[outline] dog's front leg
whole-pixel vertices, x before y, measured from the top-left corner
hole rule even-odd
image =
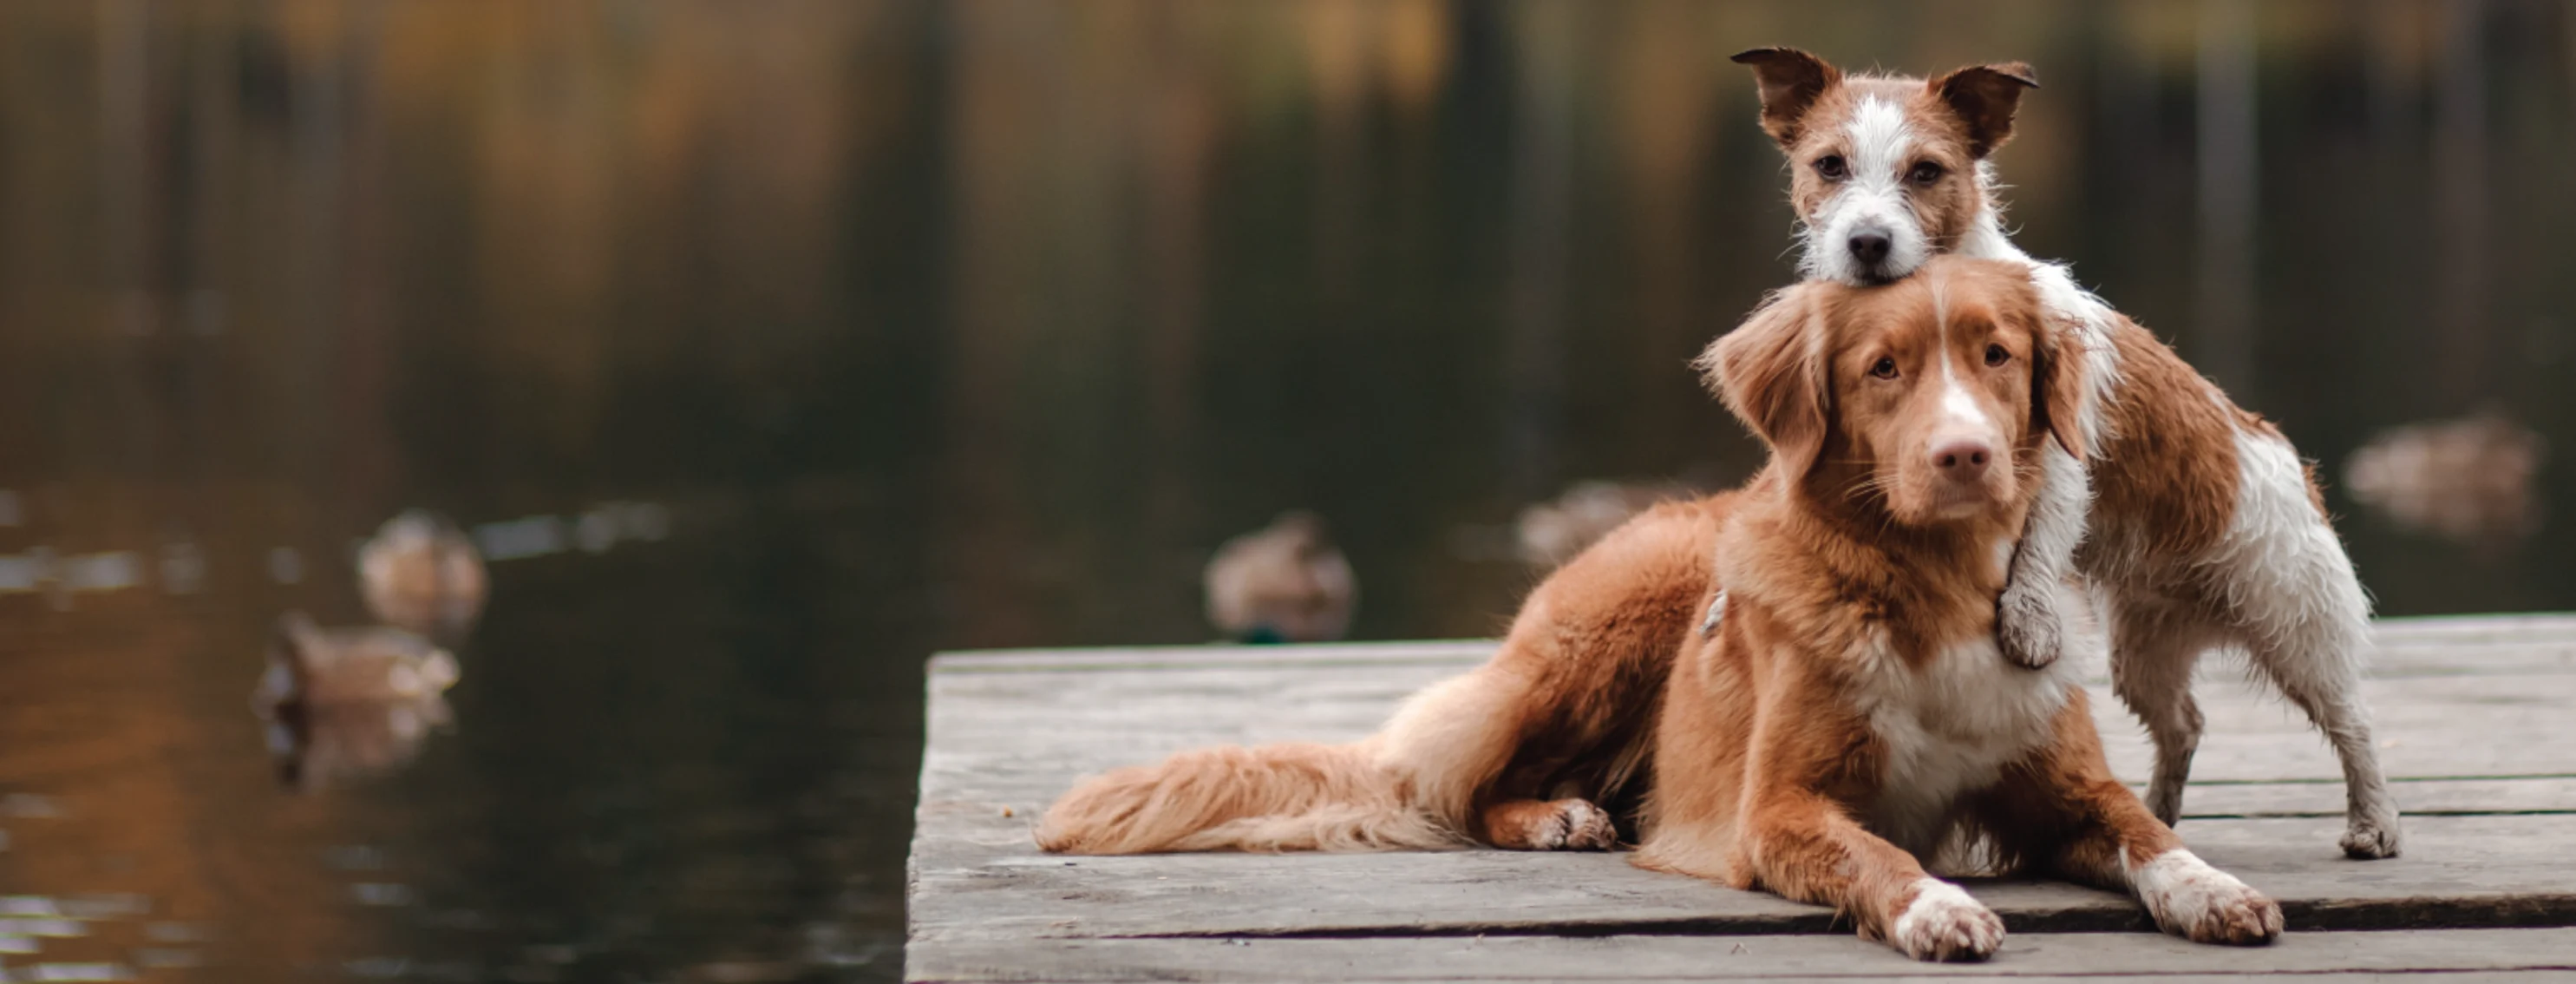
[[[1861,827],[1839,804],[1813,793],[1784,791],[1753,803],[1745,833],[1742,867],[1754,884],[1794,900],[1830,905],[1855,919],[1864,938],[1882,939],[1898,950],[1919,960],[1972,961],[1988,959],[1999,947],[2006,932],[2000,918],[1956,885],[1929,876],[1911,854]]]
[[[2062,877],[2133,895],[2145,905],[2160,929],[2196,942],[2247,945],[2268,944],[2283,931],[2283,916],[2277,904],[2238,879],[2203,862],[2125,786],[2109,773],[2084,699],[2079,691],[2056,721],[2057,743],[2039,758],[2010,770],[1979,809],[1981,824],[2004,845],[2041,847],[2038,857]]]
[[[2160,930],[2201,943],[2256,945],[2271,943],[2283,930],[2283,916],[2277,904],[2238,879],[2205,863],[2182,844],[2181,839],[2152,815],[2128,788],[2106,778],[2103,784],[2074,794],[2085,801],[2075,808],[2095,818],[2079,827],[2054,861],[2064,876],[2128,893],[2144,904]]]
[[[1997,602],[1997,643],[2008,660],[2033,669],[2047,666],[2061,656],[2065,635],[2063,618],[2057,608],[2061,588],[2073,568],[2074,554],[2084,538],[2091,499],[2087,474],[2079,461],[2059,447],[2042,446],[2040,487],[2022,536],[2010,560],[2007,583]]]

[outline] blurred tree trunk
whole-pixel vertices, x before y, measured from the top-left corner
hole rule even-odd
[[[2437,211],[2434,223],[2438,281],[2435,318],[2445,343],[2434,347],[2440,404],[2450,410],[2467,409],[2479,402],[2488,376],[2487,357],[2494,345],[2488,321],[2488,291],[2493,286],[2488,253],[2487,144],[2485,0],[2449,0],[2440,7],[2437,97],[2434,108],[2432,203]]]
[[[2203,0],[2198,41],[2198,258],[2195,363],[2225,389],[2250,393],[2254,382],[2256,251],[2259,174],[2254,12],[2248,0]]]
[[[1577,61],[1583,49],[1576,35],[1589,19],[1571,0],[1538,0],[1518,8],[1513,27],[1516,91],[1512,154],[1508,276],[1504,311],[1507,473],[1510,495],[1523,501],[1541,498],[1557,479],[1564,418],[1567,301],[1570,249],[1573,108]]]

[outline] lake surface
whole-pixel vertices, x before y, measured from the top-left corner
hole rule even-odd
[[[0,8],[0,921],[0,966],[67,979],[649,981],[879,980],[898,976],[923,658],[941,648],[1203,642],[1198,569],[1218,543],[1293,507],[1327,516],[1359,575],[1363,639],[1492,635],[1535,575],[1509,553],[1515,513],[1583,478],[1740,479],[1760,453],[1684,365],[1791,269],[1783,165],[1760,133],[1736,49],[1794,42],[1851,65],[1926,70],[2019,57],[2043,78],[1999,162],[2021,238],[2164,336],[2319,461],[2339,527],[2387,614],[2576,608],[2576,481],[2535,448],[2576,449],[2576,182],[2576,10],[2558,2],[1471,4],[1433,3],[259,3],[21,0]],[[309,790],[282,784],[250,697],[281,614],[363,625],[352,546],[408,507],[438,509],[495,546],[489,607],[456,652],[451,724],[417,736],[406,765]]]

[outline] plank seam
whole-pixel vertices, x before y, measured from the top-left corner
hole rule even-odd
[[[1573,920],[1543,924],[1474,922],[1294,928],[1250,928],[1058,937],[1066,939],[1385,939],[1480,937],[1594,938],[1613,936],[1698,936],[1825,935],[1845,930],[1843,917],[1826,910],[1807,914],[1754,917],[1682,917],[1638,919]],[[2287,928],[2301,933],[2452,929],[2576,928],[2576,893],[2488,898],[2418,898],[2363,900],[2294,900],[2281,903]],[[2130,903],[2072,907],[2043,913],[1999,912],[2009,932],[2083,934],[2157,931],[2142,908]]]

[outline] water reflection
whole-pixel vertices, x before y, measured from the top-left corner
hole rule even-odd
[[[321,628],[302,612],[290,612],[280,618],[269,654],[269,665],[252,697],[254,711],[267,725],[269,744],[282,783],[307,791],[395,770],[411,762],[430,733],[453,723],[445,695],[461,675],[454,656],[411,631],[393,627]]]

